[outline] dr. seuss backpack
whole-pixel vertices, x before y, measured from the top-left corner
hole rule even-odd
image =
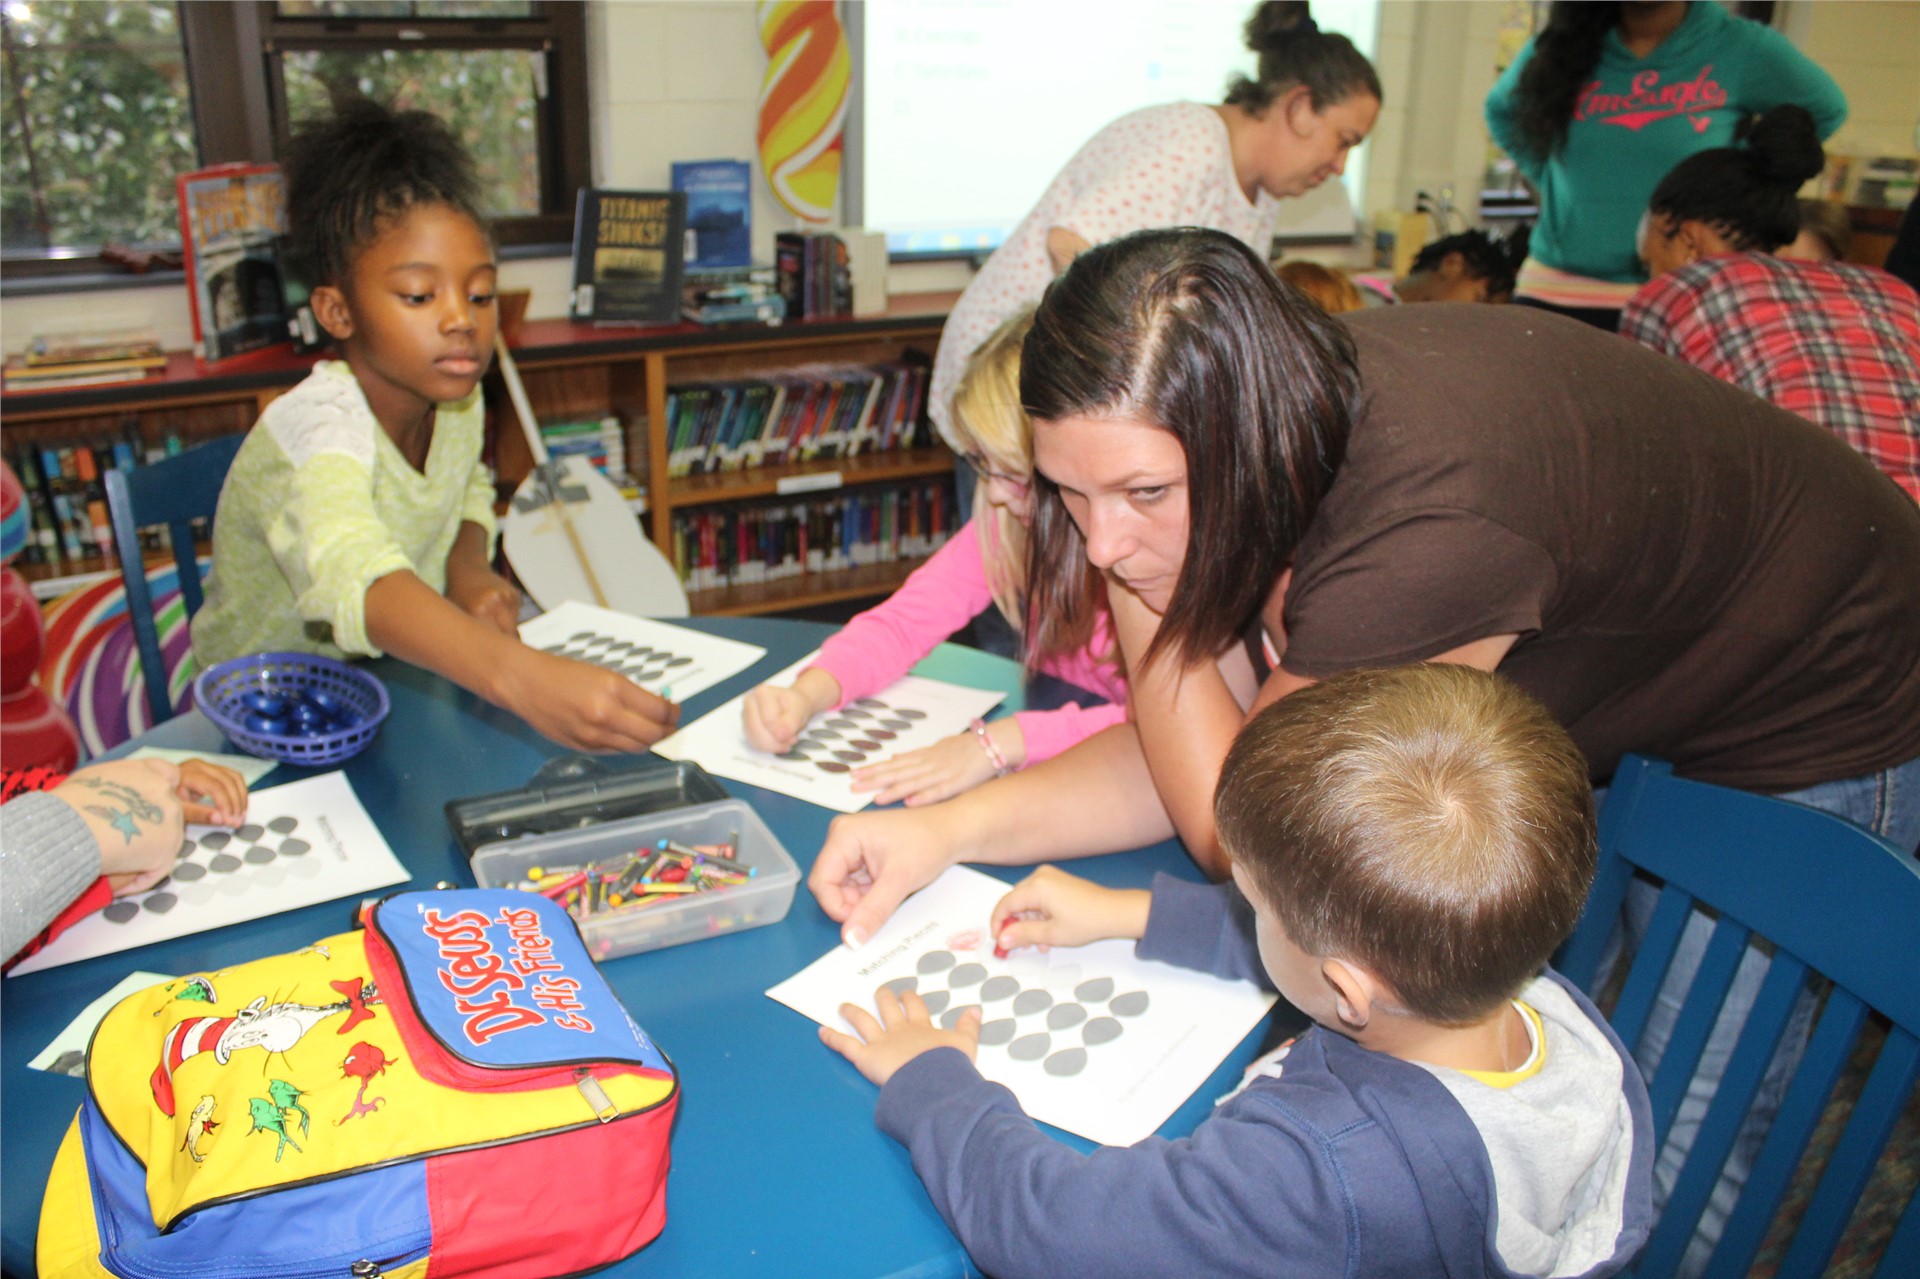
[[[505,889],[398,893],[366,912],[363,928],[288,954],[160,985],[122,1000],[98,1026],[88,1053],[87,1095],[56,1159],[41,1215],[37,1262],[43,1279],[114,1274],[125,1279],[279,1279],[283,1277],[560,1276],[604,1266],[641,1248],[662,1230],[669,1134],[679,1094],[675,1068],[632,1020],[589,959],[569,916],[546,898]]]

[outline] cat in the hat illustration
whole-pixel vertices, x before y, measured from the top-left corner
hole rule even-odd
[[[344,1011],[349,1016],[336,1030],[343,1035],[374,1015],[370,1006],[379,1003],[377,989],[371,984],[358,978],[328,983],[342,997],[337,1003],[310,1005],[289,1001],[267,1004],[264,997],[257,998],[230,1017],[196,1017],[177,1022],[164,1037],[160,1062],[149,1081],[159,1111],[171,1118],[175,1113],[174,1073],[184,1061],[210,1051],[215,1061],[224,1067],[238,1050],[260,1046],[270,1054],[285,1054],[319,1023]]]

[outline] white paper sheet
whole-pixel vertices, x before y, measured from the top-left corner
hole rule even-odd
[[[993,957],[991,910],[1009,889],[1007,883],[965,867],[953,867],[911,899],[857,952],[842,945],[766,992],[770,997],[823,1024],[850,1030],[837,1011],[844,1002],[873,1008],[876,989],[911,979],[939,1022],[954,1019],[968,1006],[980,1006],[984,1020],[977,1064],[983,1076],[1010,1088],[1031,1117],[1107,1145],[1129,1145],[1152,1134],[1210,1075],[1273,1005],[1276,996],[1255,986],[1135,958],[1132,942],[1106,941],[1079,948],[1013,952],[1004,961]]]
[[[164,974],[137,971],[123,978],[106,992],[86,1005],[78,1015],[36,1056],[28,1063],[29,1068],[85,1078],[85,1053],[95,1029],[110,1009],[129,994],[173,980]]]
[[[568,601],[519,627],[522,640],[533,647],[586,661],[623,673],[637,684],[672,701],[683,701],[750,667],[766,653],[762,647],[655,620],[636,617],[576,601]]]
[[[409,878],[341,772],[333,772],[251,793],[246,823],[236,830],[190,824],[173,874],[151,891],[119,898],[65,932],[11,970],[15,976],[402,883]]]
[[[849,814],[873,803],[873,792],[853,792],[851,771],[903,752],[926,747],[965,728],[1005,698],[1003,693],[973,689],[923,677],[907,676],[875,694],[813,718],[793,751],[777,756],[753,748],[745,738],[742,715],[744,693],[654,745],[653,752],[666,758],[697,762],[710,773],[745,782]],[[765,682],[788,686],[818,655],[809,654]]]

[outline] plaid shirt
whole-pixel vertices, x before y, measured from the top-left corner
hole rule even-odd
[[[1745,389],[1830,430],[1868,458],[1920,502],[1920,294],[1887,272],[1855,265],[1787,260],[1755,252],[1699,260],[1647,283],[1622,312],[1621,334]]]

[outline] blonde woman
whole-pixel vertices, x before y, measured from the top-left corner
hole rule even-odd
[[[820,657],[788,687],[761,685],[748,694],[742,711],[749,743],[773,753],[789,751],[812,716],[878,691],[907,673],[913,664],[991,605],[1019,631],[1025,606],[1028,532],[1032,508],[1031,428],[1018,403],[1020,351],[1033,317],[1030,308],[1004,322],[973,355],[953,400],[953,424],[961,454],[978,475],[971,519],[885,602],[859,615],[822,646]],[[931,804],[1055,754],[1126,718],[1126,693],[1105,611],[1099,610],[1087,645],[1037,669],[1100,695],[1105,704],[1016,714],[856,771],[855,789],[876,791],[880,803]]]

